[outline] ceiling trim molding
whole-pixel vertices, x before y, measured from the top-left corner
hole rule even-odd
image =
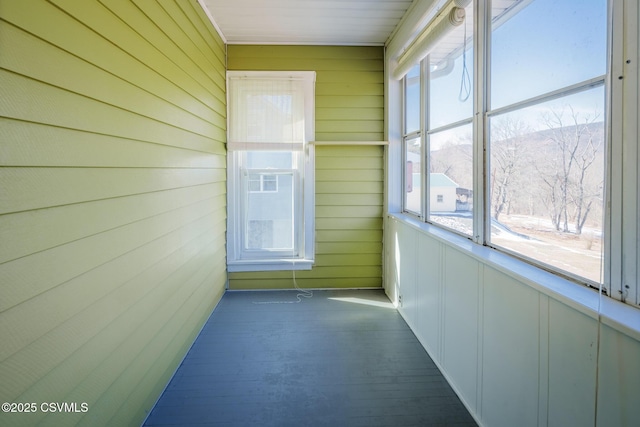
[[[207,7],[204,2],[204,0],[197,0],[198,3],[202,9],[209,19],[211,23],[215,29],[225,45],[229,43],[228,42],[225,36]]]
[[[297,45],[372,46],[384,46],[392,33],[413,2],[432,1],[438,0],[273,0],[267,2],[263,0],[197,0],[203,9],[207,10],[210,20],[224,38],[226,44]]]
[[[224,42],[230,46],[239,45],[255,45],[290,46],[343,46],[366,47],[384,47],[386,43],[339,43],[331,41],[304,42],[294,41],[284,41],[280,42],[266,41],[261,41],[257,40],[255,41],[242,41]]]

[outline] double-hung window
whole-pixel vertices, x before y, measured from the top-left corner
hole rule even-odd
[[[228,266],[229,271],[255,271],[311,268],[314,252],[314,175],[313,146],[308,143],[314,139],[314,72],[249,72],[229,71],[227,76],[228,88]]]

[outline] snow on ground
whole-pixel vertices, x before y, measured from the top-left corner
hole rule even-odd
[[[524,256],[589,279],[595,282],[601,282],[602,266],[602,230],[595,228],[583,228],[583,234],[579,236],[573,233],[564,233],[556,231],[549,219],[519,215],[502,215],[499,222],[492,223],[490,240],[492,244],[520,254]],[[447,215],[443,214],[431,215],[431,221],[466,235],[472,235],[472,219],[469,213]]]

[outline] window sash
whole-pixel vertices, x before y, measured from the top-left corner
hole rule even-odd
[[[249,189],[250,178],[256,169],[242,169],[241,174],[243,181],[243,196],[240,215],[242,222],[240,229],[240,259],[289,258],[298,258],[304,241],[304,228],[300,226],[304,221],[302,206],[302,179],[298,169],[272,169],[268,171],[269,175],[275,176],[278,182],[280,177],[291,177],[291,189],[289,194],[282,184],[277,191],[253,191]],[[272,243],[259,247],[254,244],[261,239],[255,235],[255,227],[251,226],[261,221],[264,222],[271,221],[273,238]],[[260,174],[260,183],[262,187],[264,174]]]
[[[549,261],[544,261],[543,256],[534,257],[526,252],[526,244],[518,251],[507,242],[500,243],[499,238],[491,233],[487,233],[486,244],[491,247],[516,256],[541,267],[596,288],[605,282],[603,277],[602,252],[599,266],[595,266],[585,261],[580,261],[585,264],[579,267],[571,266],[564,268],[553,264],[556,260],[551,257]],[[603,98],[607,98],[604,77],[592,79],[577,85],[527,100],[518,103],[519,107],[509,106],[500,109],[499,113],[493,112],[487,115],[490,120],[498,119],[502,116],[506,116],[510,113],[518,113],[528,108],[541,106],[545,103],[556,101],[561,101],[572,96],[598,88],[603,89],[604,94]],[[601,152],[604,157],[604,161],[606,165],[607,138],[606,133],[607,121],[603,113],[603,138],[602,145],[596,151]],[[488,190],[487,195],[488,199],[486,208],[488,221],[491,221],[494,202],[492,191]],[[487,168],[491,168],[491,158],[494,148],[490,131],[487,140]],[[589,237],[588,224],[585,224],[585,234],[580,235],[588,245],[589,239],[598,240]],[[593,206],[592,221],[600,209],[604,210],[604,202],[601,206]],[[605,229],[603,220],[600,230],[594,231],[594,235],[604,234]],[[558,248],[572,251],[570,247],[559,245]],[[570,227],[574,228],[575,220],[570,220]],[[602,122],[598,121],[590,123],[592,127]],[[566,262],[567,258],[561,258],[557,261]],[[582,125],[576,124],[576,130]],[[570,143],[578,143],[578,141],[570,141]],[[597,133],[597,128],[592,132]],[[595,279],[597,274],[600,279]],[[529,164],[535,160],[529,160]],[[597,273],[594,269],[598,269]]]
[[[403,204],[405,211],[420,217],[422,210],[424,196],[422,190],[422,177],[421,168],[422,170],[423,156],[422,139],[419,133],[403,138],[403,156],[404,160],[403,189]],[[416,145],[418,149],[415,149]]]
[[[279,175],[291,173],[297,171],[297,169],[261,169],[245,168],[243,171],[243,176],[246,175],[248,182],[248,192],[277,192],[279,187]],[[252,183],[257,183],[257,189],[252,188]],[[269,184],[273,182],[274,188],[265,188],[271,185]]]

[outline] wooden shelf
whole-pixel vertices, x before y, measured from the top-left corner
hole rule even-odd
[[[375,145],[379,146],[384,145],[389,145],[388,141],[311,141],[310,144],[319,145],[352,145],[350,146],[357,145]]]

